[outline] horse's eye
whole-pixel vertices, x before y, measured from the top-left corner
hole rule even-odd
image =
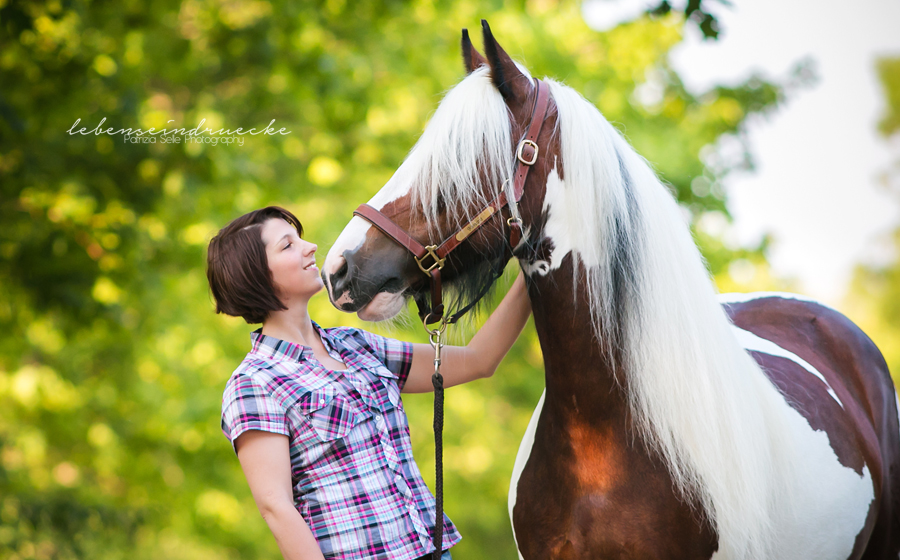
[[[442,194],[437,197],[437,205],[436,205],[438,214],[439,213],[444,213],[446,209],[446,203],[444,198]]]

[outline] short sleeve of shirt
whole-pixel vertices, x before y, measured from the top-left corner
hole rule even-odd
[[[291,436],[285,409],[275,400],[269,392],[250,375],[245,373],[240,373],[233,376],[228,382],[223,395],[222,412],[222,430],[231,443],[233,448],[236,438],[248,430],[258,430]]]
[[[401,390],[403,388],[408,377],[412,361],[413,353],[413,347],[411,343],[381,336],[361,330],[357,331],[362,334],[368,346],[374,351],[377,358],[393,373],[398,376],[398,384]]]

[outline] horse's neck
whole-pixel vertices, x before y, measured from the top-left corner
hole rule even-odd
[[[529,294],[531,301],[536,330],[540,341],[544,359],[548,402],[557,401],[568,410],[577,414],[601,413],[606,416],[610,414],[625,413],[625,401],[622,385],[617,382],[612,370],[610,358],[593,337],[590,312],[586,291],[580,286],[576,288],[572,281],[571,259],[566,259],[561,267],[544,275],[535,274],[531,276]]]

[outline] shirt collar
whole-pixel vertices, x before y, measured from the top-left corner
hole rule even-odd
[[[308,359],[314,355],[311,347],[273,337],[262,333],[262,327],[250,333],[252,347],[250,353],[257,354],[271,359],[301,361]],[[321,328],[316,322],[312,321],[313,327],[318,333],[327,350],[336,349],[333,338],[326,329]]]

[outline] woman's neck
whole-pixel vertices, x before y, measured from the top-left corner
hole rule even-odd
[[[308,313],[307,305],[294,304],[285,310],[271,312],[262,327],[262,333],[275,338],[309,347],[313,346],[318,337]]]

